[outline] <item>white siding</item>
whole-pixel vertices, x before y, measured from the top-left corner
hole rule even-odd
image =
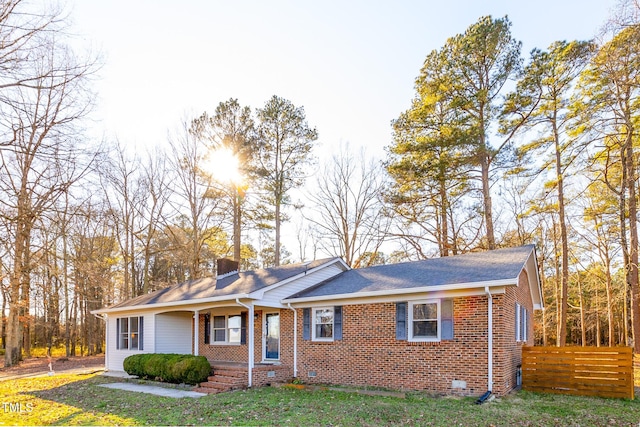
[[[124,371],[123,364],[124,359],[130,355],[144,353],[153,353],[155,340],[154,333],[154,316],[147,314],[142,315],[139,313],[110,314],[107,321],[107,332],[108,336],[107,343],[108,348],[107,353],[107,357],[105,361],[105,369],[113,371]],[[116,323],[116,318],[127,318],[125,317],[140,316],[144,317],[143,342],[143,350],[123,350],[117,349],[117,340],[118,342]]]
[[[266,291],[262,300],[258,304],[264,303],[268,304],[280,304],[282,300],[321,282],[335,276],[344,270],[337,265],[333,264],[329,266],[303,276],[298,279],[269,291]]]
[[[193,312],[171,312],[167,313],[155,314],[155,327],[156,331],[155,338],[155,353],[167,353],[188,354],[192,354],[192,338],[193,334],[192,327]]]

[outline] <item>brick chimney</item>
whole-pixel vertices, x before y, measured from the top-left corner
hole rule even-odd
[[[217,259],[217,279],[229,276],[233,274],[237,274],[239,270],[239,262],[227,258]]]

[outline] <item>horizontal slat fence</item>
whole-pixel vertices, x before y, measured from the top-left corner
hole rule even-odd
[[[523,347],[522,362],[522,389],[531,391],[564,394],[622,398],[634,399],[634,380],[632,347]]]

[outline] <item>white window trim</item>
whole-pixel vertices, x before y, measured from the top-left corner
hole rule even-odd
[[[516,328],[515,335],[516,333],[516,342],[520,342],[522,341],[520,332],[521,330],[521,305],[518,303],[516,303],[516,312],[515,314],[516,318],[515,322]]]
[[[313,308],[311,313],[312,319],[311,323],[312,333],[312,341],[329,342],[334,341],[335,333],[335,309],[332,305],[328,307],[319,307]],[[332,337],[316,337],[316,312],[319,310],[329,310],[333,313],[332,320]]]
[[[129,316],[127,317],[121,317],[116,319],[118,319],[116,323],[119,324],[117,331],[118,349],[125,351],[144,351],[139,349],[141,345],[140,338],[140,318],[143,316]],[[133,318],[138,319],[138,327],[136,333],[138,336],[138,344],[136,348],[132,348],[132,340],[131,322]],[[127,348],[123,348],[123,336],[122,327],[125,320],[127,323]]]
[[[215,315],[211,314],[210,329],[210,345],[221,345],[230,346],[241,345],[241,338],[239,342],[230,342],[229,339],[230,334],[229,331],[229,318],[239,316],[241,319],[241,314],[239,313],[237,314],[233,314],[221,315],[223,314]],[[224,315],[225,321],[225,329],[224,327],[225,335],[225,341],[215,341],[215,331],[222,328],[215,328],[215,317],[223,317]],[[242,323],[239,330],[242,335]]]
[[[262,317],[262,325],[264,325],[264,328],[262,336],[262,351],[263,361],[272,362],[279,361],[281,357],[279,357],[276,359],[266,357],[266,340],[268,332],[266,328],[267,324],[267,314],[278,314],[278,315],[282,314],[278,311],[270,311],[268,312],[264,311]],[[278,352],[279,356],[281,355],[282,330],[280,330],[280,334],[278,342]],[[280,318],[281,321],[281,315]]]
[[[408,306],[408,342],[437,342],[441,341],[441,299],[431,299],[429,300],[409,301]],[[414,338],[413,333],[413,309],[414,305],[429,304],[433,304],[434,302],[437,306],[437,337],[420,337]]]
[[[523,324],[522,332],[523,330],[523,336],[521,337],[523,342],[526,342],[528,338],[528,334],[527,327],[528,327],[527,322],[528,313],[526,308],[523,308],[522,311],[523,316],[521,316],[522,318],[521,320]]]

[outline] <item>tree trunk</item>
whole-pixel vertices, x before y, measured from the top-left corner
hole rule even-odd
[[[280,200],[276,197],[275,210],[275,235],[274,262],[275,266],[280,266],[280,248],[281,250],[280,233],[281,221],[280,214],[281,204]]]
[[[638,241],[637,218],[636,180],[635,167],[635,163],[632,137],[633,133],[629,130],[626,143],[627,149],[627,185],[629,193],[628,201],[629,211],[629,242],[631,299],[632,333],[635,353],[640,353],[640,290],[638,268]]]
[[[577,279],[578,281],[578,287],[580,306],[581,340],[581,346],[586,346],[586,324],[585,319],[584,300],[582,290],[581,280],[578,273]]]
[[[492,215],[492,202],[490,192],[490,184],[489,169],[490,167],[489,158],[483,137],[482,145],[483,144],[480,161],[481,169],[482,190],[483,200],[484,216],[486,231],[487,247],[490,251],[496,248],[495,242],[493,218]]]
[[[441,248],[441,256],[449,256],[450,252],[449,247],[449,237],[447,216],[448,208],[448,201],[447,197],[446,186],[444,182],[440,182],[440,198],[441,204],[440,208],[441,210],[440,214],[441,218],[441,240],[440,244]]]
[[[566,327],[567,321],[568,299],[569,266],[568,255],[568,241],[565,212],[562,162],[561,155],[560,138],[554,118],[552,125],[555,143],[555,152],[556,172],[559,212],[559,218],[561,245],[561,266],[562,270],[561,279],[561,296],[560,329],[559,346],[566,346]]]

